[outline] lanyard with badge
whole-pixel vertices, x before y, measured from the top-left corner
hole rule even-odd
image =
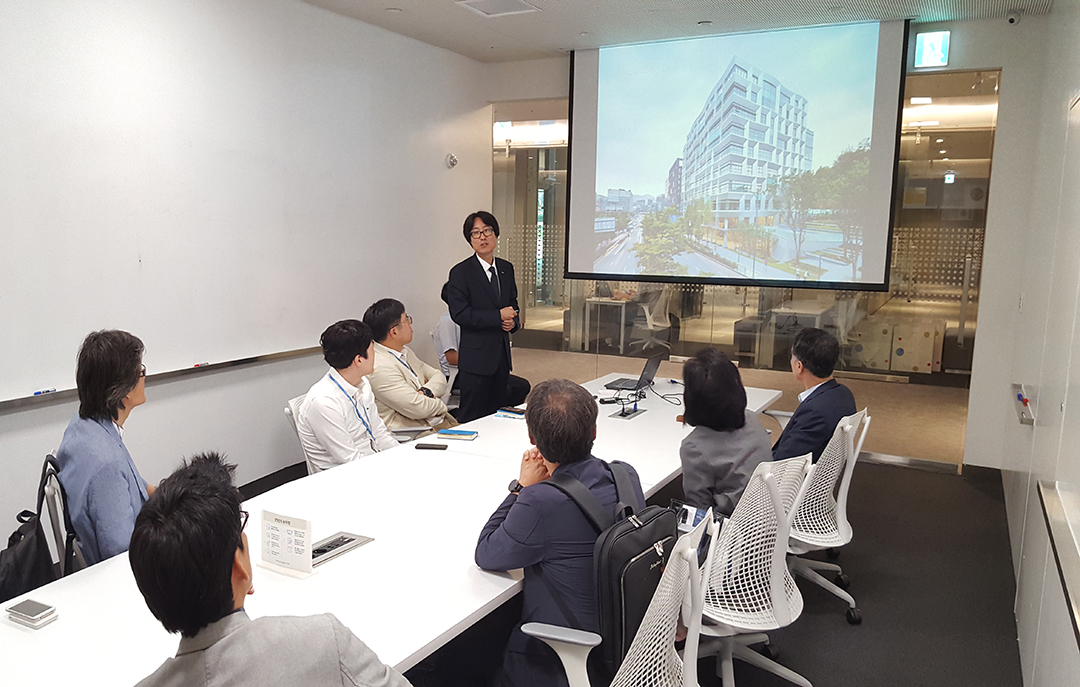
[[[373,451],[378,451],[375,445],[373,433],[368,419],[366,415],[366,408],[362,413],[355,400],[331,374],[330,378],[334,383],[351,402],[358,417],[364,426],[368,434],[370,445]]]

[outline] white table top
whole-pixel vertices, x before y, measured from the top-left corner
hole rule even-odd
[[[284,485],[244,503],[251,516],[247,530],[253,564],[261,560],[260,523],[262,509],[310,520],[315,541],[340,531],[374,537],[374,541],[321,566],[311,578],[300,580],[255,565],[253,594],[244,606],[251,617],[332,612],[387,663],[405,671],[519,591],[521,573],[503,574],[481,571],[472,560],[481,527],[505,497],[507,484],[517,476],[521,454],[529,445],[524,419],[490,416],[467,425],[481,434],[474,442],[437,441],[450,444],[446,451],[425,451],[408,444]],[[109,684],[135,684],[175,653],[179,637],[167,634],[145,606],[124,554],[24,595],[57,607],[58,621],[36,631],[0,618],[0,649],[5,684],[80,684],[89,676],[108,676]],[[594,454],[606,460],[621,459],[635,466],[649,495],[679,473],[678,445],[689,429],[673,419],[683,411],[651,393],[638,405],[648,411],[630,420],[607,417],[619,410],[619,405],[601,405]],[[782,392],[747,388],[750,409],[760,412],[778,399]],[[613,394],[602,385],[622,375],[612,374],[584,386],[601,397]],[[659,378],[655,387],[665,393],[681,393],[682,386]]]

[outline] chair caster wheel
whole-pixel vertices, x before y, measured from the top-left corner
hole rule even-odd
[[[838,587],[843,590],[847,590],[850,586],[850,580],[847,575],[842,573],[838,573],[833,579],[834,584]]]
[[[756,650],[759,654],[768,659],[775,662],[778,661],[780,653],[776,647],[769,643],[765,643],[758,646]]]
[[[861,612],[856,608],[849,608],[846,612],[846,618],[848,623],[852,625],[857,625],[861,624],[862,620]]]
[[[827,557],[831,560],[837,560],[840,556],[840,550],[836,548],[827,548],[826,553]]]

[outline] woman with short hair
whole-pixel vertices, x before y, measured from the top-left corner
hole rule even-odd
[[[716,512],[728,517],[733,512],[756,466],[772,457],[768,435],[754,413],[747,411],[747,397],[738,370],[723,352],[710,348],[701,351],[684,363],[683,371],[685,412],[684,421],[695,428],[682,442],[680,453],[683,471],[683,487],[686,501],[700,508],[712,507]]]
[[[122,440],[123,427],[132,410],[145,402],[145,368],[142,364],[143,343],[130,333],[118,330],[103,330],[90,333],[83,342],[78,353],[76,380],[80,403],[78,415],[69,422],[56,456],[59,467],[58,476],[67,496],[69,513],[84,559],[91,565],[127,550],[137,514],[148,497],[148,486],[136,467]]]

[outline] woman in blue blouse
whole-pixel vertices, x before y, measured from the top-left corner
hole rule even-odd
[[[121,330],[102,330],[88,335],[79,349],[76,376],[80,405],[78,415],[69,423],[56,456],[60,468],[58,475],[67,495],[69,510],[80,548],[88,564],[94,564],[127,550],[137,514],[148,497],[148,485],[139,473],[122,440],[123,427],[132,410],[145,402],[145,368],[142,364],[143,344],[137,337]]]

